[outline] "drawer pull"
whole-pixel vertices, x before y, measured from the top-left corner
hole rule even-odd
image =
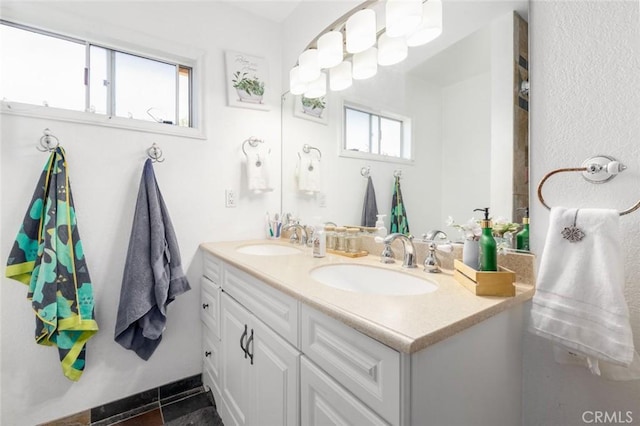
[[[203,303],[202,306],[203,309],[207,309],[209,306],[209,304],[207,303]]]
[[[210,351],[205,351],[205,357],[207,357],[211,356],[212,352]]]
[[[247,341],[246,346],[246,352],[249,356],[251,364],[252,366],[253,364],[253,358],[254,356],[253,351],[253,347],[254,331],[252,328],[250,336]],[[251,344],[251,351],[249,351],[249,344]]]
[[[240,338],[240,346],[244,353],[245,360],[247,357],[247,349],[244,345],[243,347],[243,341],[247,335],[248,331],[247,329],[247,325],[245,323],[244,330],[244,331]]]

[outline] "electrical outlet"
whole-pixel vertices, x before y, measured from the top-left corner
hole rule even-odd
[[[237,206],[237,202],[236,193],[235,191],[231,189],[227,189],[226,191],[225,189],[225,207],[229,208],[233,208]]]

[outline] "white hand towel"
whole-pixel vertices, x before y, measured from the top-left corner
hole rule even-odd
[[[299,158],[297,167],[298,183],[298,187],[299,191],[306,192],[311,194],[321,191],[321,174],[320,159],[304,156]]]
[[[269,160],[269,152],[265,150],[253,149],[246,156],[246,169],[247,173],[248,189],[256,193],[267,192],[273,191],[273,189],[270,185]]]
[[[571,355],[560,356],[561,351],[556,350],[556,359],[561,362],[568,362],[567,356],[572,356],[583,359],[593,374],[601,375],[600,364],[609,373],[613,368],[616,374],[607,374],[611,379],[635,379],[638,372],[635,368],[625,368],[631,366],[637,366],[627,304],[624,295],[624,275],[619,230],[619,214],[616,210],[593,209],[580,209],[576,219],[576,209],[552,208],[545,247],[542,255],[539,274],[531,312],[530,331],[559,345]],[[577,242],[570,242],[561,235],[564,229],[573,225],[575,219],[575,226],[584,232],[584,238]]]

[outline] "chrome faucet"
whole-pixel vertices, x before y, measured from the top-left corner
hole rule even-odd
[[[290,238],[290,243],[294,243],[299,240],[300,245],[306,245],[308,237],[307,231],[304,226],[297,223],[290,223],[282,227],[283,232],[290,229],[293,229],[293,232]],[[296,232],[296,228],[300,230],[300,235],[299,238]]]
[[[415,252],[415,247],[412,241],[412,238],[400,233],[394,233],[385,237],[383,241],[384,245],[388,245],[397,239],[400,239],[403,245],[403,249],[404,253],[402,267],[407,268],[417,268]]]
[[[430,273],[440,273],[441,271],[438,259],[437,260],[436,251],[437,246],[435,242],[431,242],[428,247],[429,251],[428,255],[425,259],[424,264],[424,271]]]

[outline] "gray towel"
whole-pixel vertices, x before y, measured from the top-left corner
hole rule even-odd
[[[160,343],[166,322],[166,306],[179,295],[191,289],[182,269],[180,254],[174,230],[165,204],[156,182],[151,159],[145,162],[139,190],[122,283],[114,340],[127,349],[131,349],[144,360],[148,360]]]
[[[377,220],[377,216],[378,212],[376,198],[372,180],[370,176],[368,178],[363,207],[362,213],[361,226],[374,227]]]

